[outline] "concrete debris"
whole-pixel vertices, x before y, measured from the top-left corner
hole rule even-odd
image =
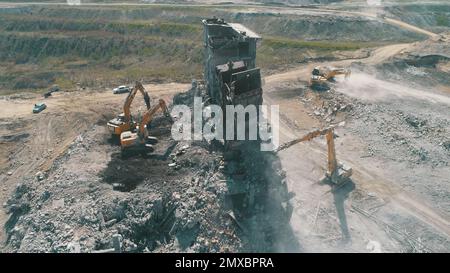
[[[67,244],[67,248],[68,252],[73,253],[80,253],[81,251],[81,247],[79,243],[75,241],[74,241],[72,242],[71,242]]]
[[[59,199],[61,200],[54,200],[52,203],[52,208],[55,209],[61,208],[64,207],[64,199]]]
[[[289,220],[289,209],[286,185],[281,177],[283,173],[280,164],[272,164],[275,159],[263,157],[257,145],[247,145],[245,156],[237,154],[231,161],[225,161],[223,153],[215,144],[203,142],[181,142],[175,145],[166,134],[159,136],[159,147],[170,152],[171,156],[159,157],[157,150],[154,157],[144,158],[140,157],[126,158],[114,154],[118,148],[102,142],[105,131],[95,125],[94,128],[81,136],[69,147],[69,151],[56,160],[53,169],[47,173],[46,178],[36,183],[36,176],[25,178],[5,205],[10,215],[10,224],[6,230],[9,240],[6,248],[13,252],[206,252],[230,252],[274,249],[275,239],[267,240],[262,244],[260,238],[270,234],[281,237]],[[274,221],[266,217],[265,209],[274,214]],[[235,220],[226,215],[229,210],[233,212]],[[277,194],[267,195],[266,189]],[[270,195],[271,202],[264,201]],[[90,164],[94,158],[97,164]],[[244,235],[242,229],[249,230]],[[237,228],[235,221],[242,227]]]
[[[370,240],[367,245],[366,248],[370,253],[382,253],[381,246],[381,244],[377,241]]]
[[[5,224],[6,243],[3,252],[101,253],[146,252],[233,252],[366,251],[374,253],[409,250],[420,252],[433,250],[446,251],[448,247],[444,215],[448,214],[448,173],[450,145],[447,97],[434,92],[400,89],[407,82],[440,89],[449,87],[449,47],[443,38],[435,41],[439,47],[431,46],[431,41],[366,48],[336,51],[299,48],[287,38],[271,40],[275,51],[283,44],[296,59],[291,73],[284,56],[265,59],[275,61],[272,69],[264,71],[267,104],[280,106],[282,138],[315,128],[335,128],[339,133],[329,135],[328,144],[335,142],[337,151],[360,170],[354,182],[328,191],[328,186],[311,183],[319,173],[325,146],[318,142],[303,153],[277,154],[261,152],[260,141],[175,141],[170,134],[171,125],[156,119],[146,125],[150,135],[159,137],[154,153],[138,156],[128,156],[122,153],[104,126],[107,110],[120,103],[109,97],[106,104],[93,102],[108,97],[100,91],[58,93],[49,98],[54,106],[51,113],[43,113],[49,120],[28,117],[26,113],[12,111],[2,122],[5,133],[1,138],[5,145],[8,165],[3,166],[2,177],[18,186],[2,189],[11,197],[2,201],[8,219]],[[204,19],[205,81],[192,80],[189,90],[175,95],[173,83],[163,90],[159,84],[151,84],[160,94],[192,109],[194,96],[202,96],[204,105],[262,105],[262,75],[256,64],[256,46],[261,37],[240,24],[230,24],[220,19]],[[290,11],[288,17],[270,13],[258,14],[259,6],[238,15],[240,21],[257,23],[283,16],[286,30],[308,41],[304,31],[294,31],[293,26],[313,32],[316,40],[322,35],[331,41],[350,29],[339,24],[346,21],[352,29],[364,29],[373,24],[397,35],[387,38],[385,31],[372,31],[379,41],[394,40],[401,36],[407,41],[417,36],[403,33],[413,32],[384,23],[385,15],[367,20],[348,11],[342,17],[317,10],[312,16],[307,10],[301,19]],[[306,85],[308,67],[320,63],[351,64],[354,75],[345,83],[336,79],[328,89],[314,92]],[[9,104],[19,107],[34,96],[15,93],[17,101],[8,95]],[[350,41],[372,41],[351,30]],[[365,83],[353,93],[349,88],[352,79]],[[276,33],[266,21],[265,32]],[[369,231],[358,227],[363,219]],[[306,22],[322,29],[303,27]],[[81,91],[86,83],[76,83]],[[408,192],[417,193],[417,198],[410,197]],[[264,117],[258,116],[258,122],[265,123]],[[422,219],[432,220],[432,227]],[[337,170],[349,170],[342,165]],[[431,100],[431,107],[423,107]],[[339,245],[342,238],[347,245]]]
[[[450,140],[448,141],[442,142],[442,146],[447,150],[450,151]]]
[[[112,237],[112,244],[114,249],[116,253],[120,253],[122,248],[122,239],[123,239],[121,235],[119,234],[114,234]]]
[[[45,177],[43,172],[39,171],[40,172],[37,172],[35,176],[38,181],[42,181]]]
[[[237,251],[243,247],[242,239],[235,232],[235,228],[221,212],[225,203],[226,195],[225,185],[226,177],[219,167],[223,165],[222,154],[211,149],[206,143],[199,146],[188,142],[180,143],[173,153],[177,157],[164,159],[156,158],[139,158],[123,159],[119,156],[108,160],[106,156],[99,157],[99,153],[111,153],[118,148],[102,143],[104,131],[97,127],[80,137],[69,147],[69,151],[55,162],[55,166],[45,179],[36,184],[36,177],[42,177],[42,173],[24,179],[16,188],[11,198],[5,204],[11,219],[7,231],[9,242],[7,246],[8,250],[14,252],[122,252],[227,251]],[[104,164],[105,169],[101,172],[88,162],[94,158],[98,164]],[[166,141],[171,148],[168,136],[160,136],[160,148]],[[149,178],[142,177],[149,174]]]
[[[410,125],[415,128],[420,128],[426,125],[426,121],[425,120],[421,120],[416,117],[409,115],[405,117],[405,121]]]
[[[446,130],[450,125],[449,121],[438,116],[428,115],[423,115],[419,118],[411,114],[404,114],[405,109],[398,108],[394,110],[380,104],[361,104],[356,108],[356,113],[360,118],[353,121],[353,126],[357,131],[366,136],[368,142],[372,144],[372,148],[383,151],[383,153],[390,154],[389,158],[398,158],[397,160],[414,164],[427,164],[435,167],[440,166],[448,165],[448,152],[444,145],[439,145],[446,137]]]

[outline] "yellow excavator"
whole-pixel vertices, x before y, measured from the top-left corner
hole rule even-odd
[[[158,110],[162,110],[166,117],[170,118],[170,115],[168,109],[164,100],[160,99],[158,104],[153,107],[146,112],[143,116],[141,121],[134,131],[130,130],[122,132],[120,136],[120,143],[123,153],[133,151],[139,152],[145,154],[154,150],[152,144],[156,143],[157,139],[153,137],[149,136],[147,126],[152,120],[155,114]]]
[[[336,156],[334,138],[334,127],[329,127],[324,129],[319,129],[311,132],[300,138],[291,141],[281,145],[274,151],[277,152],[284,150],[298,143],[305,141],[309,141],[316,137],[320,136],[325,135],[327,141],[328,151],[328,169],[325,175],[324,183],[328,181],[335,185],[340,185],[347,181],[352,174],[352,169],[337,161]]]
[[[127,96],[123,107],[123,111],[120,115],[115,118],[110,120],[107,124],[108,128],[113,136],[119,137],[122,132],[129,131],[133,131],[136,127],[136,123],[131,116],[131,112],[130,108],[135,96],[138,91],[143,95],[146,106],[148,111],[150,108],[150,98],[147,92],[143,86],[140,82],[136,82],[135,85]]]
[[[351,74],[351,70],[349,69],[344,68],[340,67],[322,66],[317,66],[312,70],[312,74],[310,79],[310,83],[311,87],[327,88],[328,87],[327,83],[330,81],[334,81],[336,75],[344,75],[345,79],[349,78]]]

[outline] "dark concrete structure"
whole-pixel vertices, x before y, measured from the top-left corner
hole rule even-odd
[[[259,68],[255,68],[256,50],[257,42],[262,39],[260,36],[240,24],[236,24],[228,23],[221,19],[203,19],[204,31],[205,62],[204,73],[208,93],[214,103],[223,106],[227,104],[240,104],[244,106],[249,104],[260,105],[262,102],[261,77]]]

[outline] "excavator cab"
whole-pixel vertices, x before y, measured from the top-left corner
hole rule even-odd
[[[312,75],[317,76],[321,75],[320,74],[320,71],[318,67],[315,67],[312,71]]]
[[[313,69],[311,73],[310,84],[311,87],[316,90],[323,91],[321,90],[326,91],[330,89],[329,85],[327,84],[330,82],[334,82],[337,75],[344,75],[346,80],[351,74],[351,73],[350,69],[342,68],[343,67],[318,66]]]
[[[107,124],[108,128],[113,136],[118,136],[124,131],[134,130],[136,127],[136,122],[133,121],[133,117],[132,119],[131,117],[129,122],[126,122],[125,117],[126,116],[122,113],[116,117],[110,120]]]

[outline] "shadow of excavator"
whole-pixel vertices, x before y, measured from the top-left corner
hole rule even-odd
[[[349,195],[355,188],[355,184],[351,180],[347,182],[342,186],[338,188],[333,191],[334,202],[336,209],[339,221],[342,234],[343,242],[345,243],[350,242],[351,238],[347,222],[347,219],[345,211],[345,201],[349,196]]]
[[[345,244],[351,242],[351,236],[349,230],[345,208],[345,202],[348,198],[351,192],[355,189],[355,185],[353,181],[349,178],[347,178],[346,181],[339,185],[329,185],[333,187],[332,188],[331,192],[333,196],[333,202],[335,206],[338,219],[342,235],[342,243]]]

